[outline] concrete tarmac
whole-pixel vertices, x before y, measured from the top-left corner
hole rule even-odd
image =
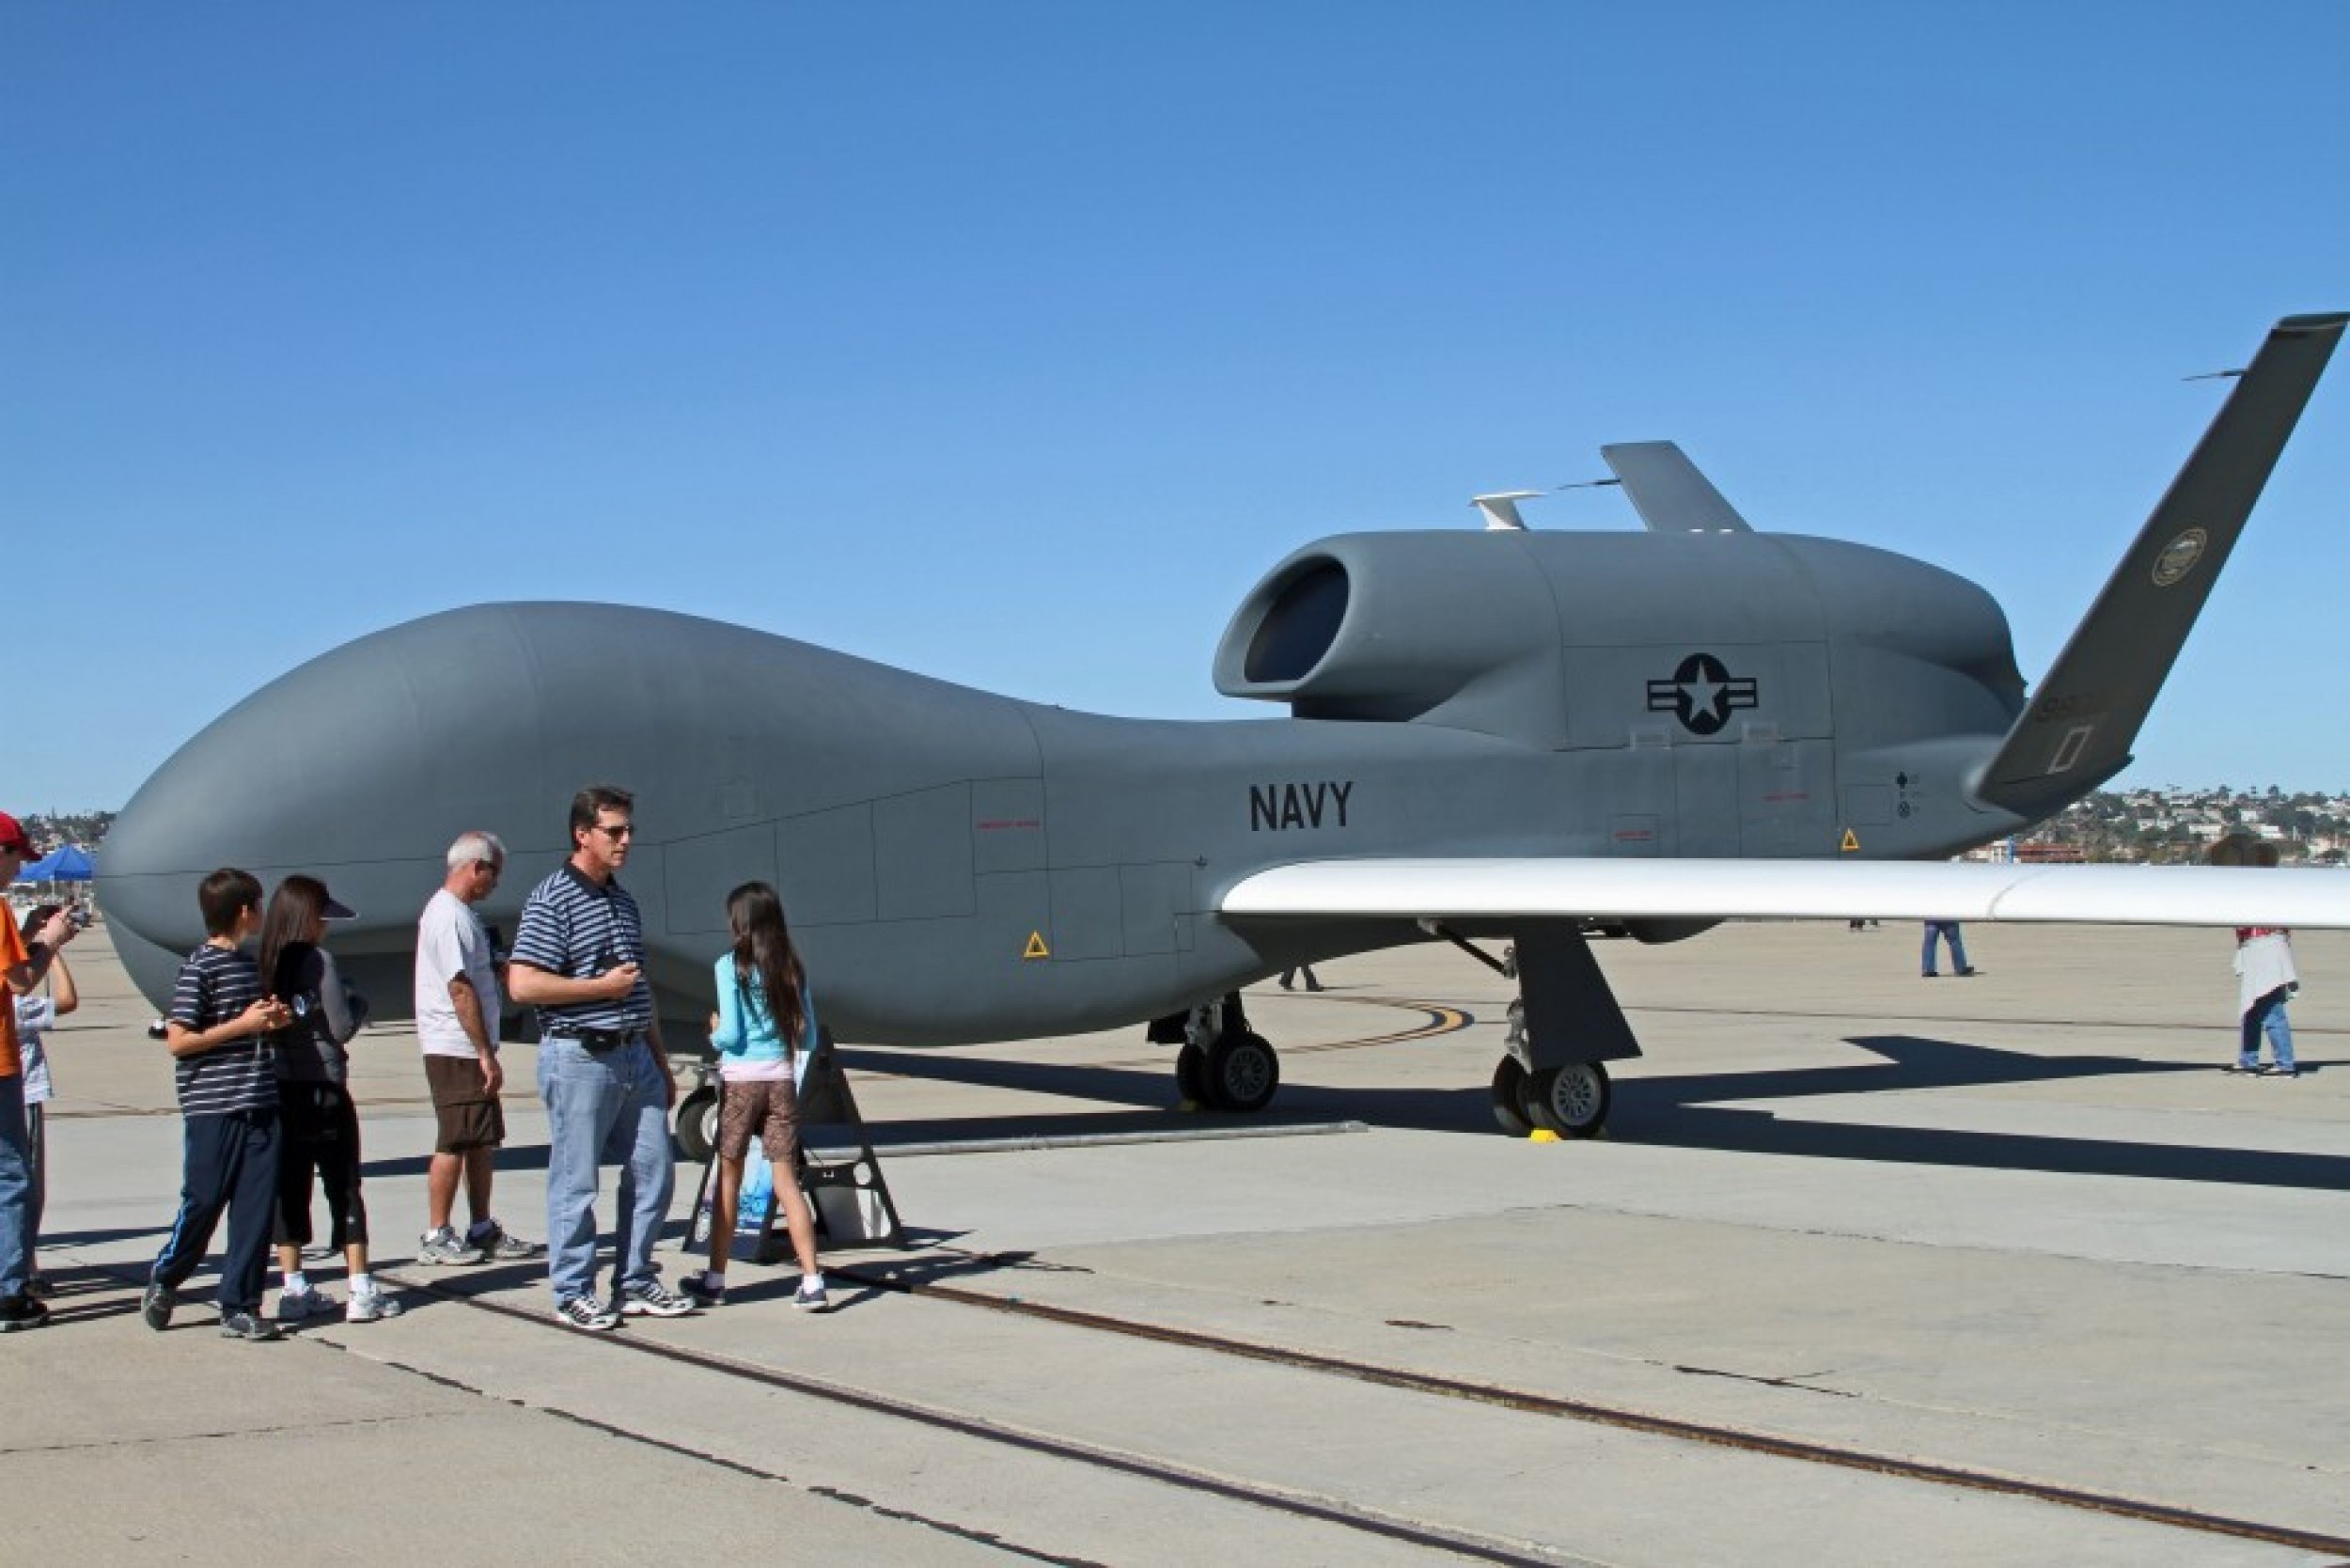
[[[542,1265],[433,1270],[413,1263],[432,1123],[410,1031],[370,1028],[354,1048],[377,1264],[410,1308],[394,1322],[316,1326],[274,1346],[220,1340],[199,1278],[168,1333],[140,1324],[135,1290],[173,1215],[179,1137],[168,1062],[98,930],[69,951],[87,1004],[50,1038],[57,1080],[42,1266],[60,1282],[53,1327],[0,1340],[0,1485],[13,1500],[0,1561],[640,1561],[648,1552],[1138,1563],[1480,1560],[1613,1563],[2304,1563],[2350,1558],[2350,935],[2300,936],[2300,1080],[2235,1078],[2228,933],[1969,928],[1977,978],[1920,980],[1914,926],[1737,925],[1676,947],[1600,949],[1649,1055],[1620,1065],[1609,1137],[1573,1144],[1504,1138],[1486,1105],[1509,985],[1441,946],[1317,964],[1327,993],[1251,992],[1255,1026],[1283,1050],[1284,1089],[1256,1120],[1177,1112],[1169,1053],[1129,1031],[1005,1046],[845,1053],[875,1137],[887,1145],[1120,1135],[1121,1141],[883,1157],[909,1247],[827,1255],[837,1309],[795,1314],[790,1271],[733,1264],[734,1301],[716,1312],[586,1337],[552,1323]],[[544,1131],[526,1047],[512,1047],[497,1213],[519,1234],[543,1236]]]

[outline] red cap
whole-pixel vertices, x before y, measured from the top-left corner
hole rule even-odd
[[[13,850],[25,859],[37,858],[28,835],[15,818],[4,812],[0,812],[0,851]]]

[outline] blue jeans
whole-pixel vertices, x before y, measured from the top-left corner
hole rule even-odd
[[[1937,935],[1947,938],[1953,968],[1957,972],[1969,968],[1960,933],[1960,924],[1956,921],[1926,921],[1924,927],[1924,935],[1921,955],[1921,973],[1930,976],[1935,973],[1935,948]]]
[[[29,1282],[28,1254],[32,1244],[31,1207],[33,1189],[32,1145],[25,1116],[21,1074],[0,1077],[0,1298],[23,1295]],[[8,1005],[12,999],[0,993],[0,1005]]]
[[[2259,998],[2243,1016],[2239,1065],[2248,1069],[2258,1066],[2262,1032],[2266,1031],[2276,1065],[2282,1070],[2295,1067],[2291,1027],[2286,1006],[2291,988],[2280,986]]]
[[[671,1201],[674,1169],[668,1125],[666,1080],[643,1039],[606,1052],[593,1053],[574,1041],[549,1037],[540,1044],[537,1072],[540,1097],[549,1113],[548,1219],[551,1284],[556,1303],[596,1295],[596,1201],[600,1164],[619,1164],[615,1294],[655,1280],[658,1272],[650,1258]]]

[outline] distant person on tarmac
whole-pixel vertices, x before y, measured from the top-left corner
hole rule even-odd
[[[505,848],[496,836],[474,830],[461,835],[446,851],[445,881],[420,915],[415,965],[414,1009],[425,1074],[437,1118],[436,1141],[428,1174],[428,1227],[419,1240],[419,1261],[432,1265],[523,1261],[540,1256],[544,1247],[512,1236],[494,1219],[491,1205],[494,1153],[506,1137],[500,1096],[504,1080],[497,1049],[501,1004],[498,954],[475,908],[495,889],[505,866]],[[450,1219],[462,1175],[472,1220],[462,1237],[454,1231]]]
[[[5,980],[9,1006],[0,1007],[0,1333],[37,1328],[48,1322],[47,1309],[31,1293],[31,1250],[34,1156],[24,1113],[24,1078],[14,999],[31,995],[52,969],[62,948],[79,933],[75,923],[62,913],[54,916],[28,940],[14,920],[0,917],[0,978]],[[36,857],[28,836],[15,818],[0,812],[0,888],[12,882],[23,866]]]
[[[1921,952],[1921,978],[1937,978],[1936,960],[1937,937],[1948,943],[1953,973],[1959,977],[1972,977],[1977,971],[1967,963],[1959,922],[1954,920],[1927,920],[1924,924],[1923,941]]]
[[[1292,978],[1302,973],[1307,992],[1317,993],[1324,990],[1309,966],[1301,964],[1290,969],[1285,969],[1279,978],[1278,983],[1283,990],[1293,989]]]
[[[586,1331],[613,1330],[623,1315],[684,1316],[694,1304],[664,1287],[651,1253],[667,1213],[675,1176],[667,1114],[677,1099],[675,1082],[658,1032],[637,904],[618,880],[634,839],[633,796],[620,789],[594,785],[574,796],[570,816],[572,856],[530,892],[521,914],[509,971],[512,996],[540,1011],[539,1088],[549,1116],[548,1243],[556,1317],[564,1325]],[[614,1296],[610,1305],[596,1296],[596,1200],[600,1163],[619,1163]]]
[[[803,1309],[822,1310],[827,1305],[826,1287],[818,1263],[812,1214],[797,1179],[799,1114],[796,1070],[818,1041],[813,1001],[776,890],[764,882],[751,882],[736,888],[728,899],[728,917],[735,943],[716,963],[714,977],[719,1008],[711,1017],[711,1040],[720,1058],[721,1101],[717,1180],[708,1270],[681,1281],[684,1292],[707,1307],[723,1303],[736,1215],[751,1137],[759,1133],[802,1274],[793,1305]]]
[[[2225,1070],[2232,1074],[2291,1079],[2298,1075],[2287,1003],[2300,989],[2288,927],[2248,927],[2235,929],[2237,946],[2232,965],[2238,978],[2239,1047],[2236,1060]],[[2231,836],[2216,842],[2208,857],[2213,864],[2275,868],[2280,859],[2275,844]],[[2261,1042],[2264,1034],[2270,1043],[2271,1060],[2264,1068],[2261,1062]]]

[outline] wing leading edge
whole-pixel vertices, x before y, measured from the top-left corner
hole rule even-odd
[[[1296,863],[1254,873],[1226,891],[1220,911],[1230,917],[1489,919],[1529,918],[1877,918],[2214,927],[2264,925],[2309,929],[2350,929],[2350,871],[2200,867],[1993,865],[1966,863],[1529,858],[1522,859],[1372,859]]]

